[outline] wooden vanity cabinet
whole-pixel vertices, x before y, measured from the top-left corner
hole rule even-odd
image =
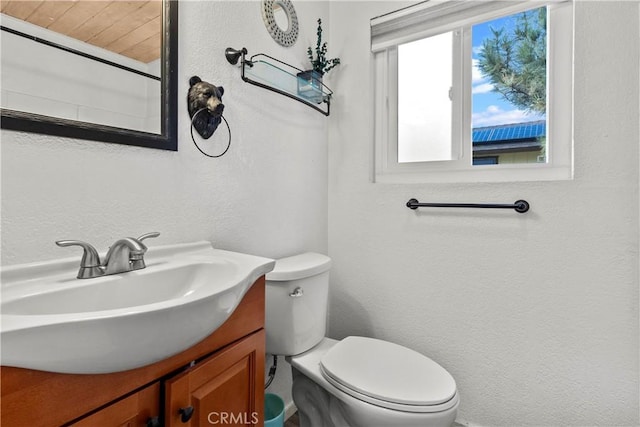
[[[93,414],[88,416],[77,422],[70,425],[73,427],[96,427],[100,426],[135,427],[139,426],[159,427],[160,423],[160,407],[161,399],[160,382],[157,382],[152,385],[145,388],[106,407]],[[157,420],[157,425],[153,426],[154,420]]]
[[[254,283],[234,312],[220,328],[195,346],[165,360],[133,370],[108,374],[75,375],[38,371],[4,366],[0,367],[1,393],[0,425],[14,427],[44,427],[61,426],[84,427],[114,427],[209,426],[213,424],[247,426],[262,426],[264,422],[264,381],[265,347],[264,319],[265,281],[263,276]]]
[[[216,353],[188,370],[169,379],[165,383],[166,402],[165,411],[166,427],[185,426],[185,419],[191,427],[201,427],[215,425],[235,426],[258,425],[263,418],[264,384],[264,377],[257,378],[256,373],[259,364],[264,368],[264,357],[261,358],[259,353],[264,354],[264,332],[260,331]]]

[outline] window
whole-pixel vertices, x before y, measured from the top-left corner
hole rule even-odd
[[[452,31],[398,46],[398,53],[397,65],[398,69],[397,90],[398,131],[397,138],[399,163],[407,163],[423,161],[451,160],[456,157],[451,142],[453,135],[453,114],[451,105],[453,80],[453,60],[452,49],[455,37]],[[425,64],[425,58],[432,58],[436,60]],[[423,102],[428,98],[431,102]]]
[[[572,2],[566,1],[510,1],[427,1],[371,20],[371,43],[374,61],[375,149],[375,178],[377,182],[498,181],[568,179],[572,178],[572,71],[573,34]],[[514,58],[519,60],[512,64],[504,63]]]

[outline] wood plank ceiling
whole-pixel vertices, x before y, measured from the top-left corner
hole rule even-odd
[[[143,62],[148,63],[159,58],[161,50],[162,16],[162,0],[143,1],[101,0],[43,0],[39,1],[25,0],[0,0],[0,12],[82,41]]]

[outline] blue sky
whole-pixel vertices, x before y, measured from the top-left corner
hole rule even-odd
[[[473,52],[472,56],[473,64],[472,77],[473,75],[472,88],[473,99],[472,114],[472,126],[476,127],[489,126],[501,124],[515,123],[538,120],[545,117],[535,114],[529,114],[504,100],[500,95],[492,91],[492,86],[488,79],[485,79],[477,68],[478,55],[481,51],[482,47],[482,41],[486,38],[491,37],[491,32],[489,27],[499,28],[505,25],[508,27],[513,25],[514,20],[509,17],[505,17],[473,26],[472,31],[472,42]]]

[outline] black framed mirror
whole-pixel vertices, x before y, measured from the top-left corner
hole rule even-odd
[[[5,75],[7,75],[4,60],[9,57],[11,50],[5,47],[4,41],[19,32],[18,39],[24,39],[23,43],[42,45],[49,51],[62,51],[71,58],[80,57],[84,61],[123,73],[135,75],[138,82],[151,82],[143,84],[155,87],[150,97],[155,99],[149,110],[153,110],[155,116],[145,121],[153,123],[145,127],[134,125],[130,126],[121,121],[114,125],[103,119],[92,120],[93,112],[78,114],[72,119],[58,112],[65,109],[66,104],[59,101],[50,102],[43,94],[43,102],[31,102],[34,111],[21,107],[27,102],[14,102],[19,108],[2,104],[0,126],[5,129],[152,148],[177,151],[177,82],[178,60],[178,0],[157,0],[155,18],[138,2],[111,2],[115,8],[127,3],[137,9],[119,12],[123,17],[149,14],[147,27],[154,23],[161,24],[158,28],[158,40],[145,43],[158,43],[154,66],[157,72],[143,73],[128,65],[130,58],[124,58],[124,66],[118,61],[112,61],[109,52],[104,55],[93,55],[72,47],[78,42],[64,35],[61,40],[71,40],[67,45],[10,28],[6,23],[17,22],[19,28],[23,23],[8,15],[12,10],[6,10],[3,2],[2,18],[3,62],[3,99],[11,99],[6,93]],[[131,107],[130,99],[117,99],[122,94],[131,94],[130,87],[119,82],[110,82],[115,88],[104,95],[113,98],[111,102],[116,110]],[[83,85],[95,87],[113,79],[93,70]],[[55,90],[66,93],[65,84],[74,79],[62,71],[48,86],[59,86]],[[27,87],[28,68],[17,64],[12,64],[21,71],[17,73],[23,80],[17,79],[17,87]],[[25,55],[22,50],[20,55],[15,55],[15,63],[26,57],[38,58],[46,65],[47,56],[39,55]],[[17,93],[13,100],[34,99],[33,94]],[[97,34],[96,23],[85,22],[84,26]],[[113,9],[109,10],[106,2],[94,2],[105,5],[104,15],[114,15]],[[138,29],[131,31],[139,39],[144,39],[143,30]],[[113,36],[112,45],[121,43],[125,36]],[[88,94],[85,89],[82,96],[102,98],[103,94]],[[26,22],[25,29],[33,28],[39,33],[40,29]],[[110,116],[122,115],[120,111],[111,111]],[[146,2],[148,10],[153,6],[154,0]],[[44,106],[51,104],[50,116]],[[65,3],[75,3],[51,1],[51,5]],[[78,32],[83,28],[78,25],[74,31]],[[30,14],[37,17],[34,10]],[[105,22],[103,18],[96,22]],[[50,3],[46,1],[33,3]],[[50,19],[51,11],[47,10]],[[96,19],[101,17],[96,13]]]

